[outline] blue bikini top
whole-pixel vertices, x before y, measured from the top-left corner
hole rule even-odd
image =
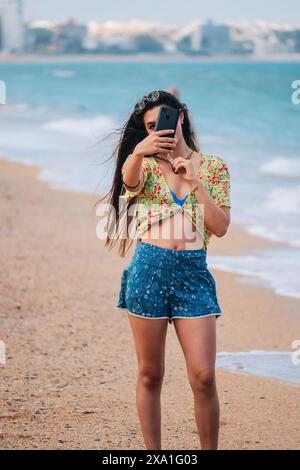
[[[179,199],[172,189],[170,190],[172,195],[175,202],[181,206],[184,204],[187,199],[189,195],[188,193],[183,199]]]

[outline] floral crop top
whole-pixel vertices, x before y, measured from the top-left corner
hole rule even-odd
[[[194,193],[189,193],[184,203],[180,205],[175,200],[166,181],[163,173],[155,157],[144,157],[142,163],[143,177],[144,185],[141,190],[137,192],[128,190],[123,184],[124,193],[119,197],[127,203],[134,197],[137,196],[136,229],[137,237],[140,238],[154,223],[165,219],[172,216],[178,211],[184,211],[187,215],[192,223],[201,234],[204,246],[206,250],[211,236],[213,235],[203,223],[203,218],[199,214],[199,204]],[[230,176],[228,168],[224,160],[219,156],[201,154],[201,157],[198,174],[207,190],[209,194],[215,201],[218,206],[226,206],[231,207],[230,194]]]

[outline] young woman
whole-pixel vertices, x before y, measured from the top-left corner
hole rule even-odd
[[[137,410],[145,443],[147,449],[161,449],[161,417],[160,396],[164,373],[165,345],[168,322],[173,323],[185,357],[189,382],[194,396],[195,418],[202,449],[217,449],[219,428],[219,405],[215,377],[216,341],[216,320],[222,313],[217,298],[216,283],[207,266],[206,258],[208,241],[213,234],[219,237],[224,236],[230,223],[230,181],[228,167],[221,157],[203,154],[199,150],[186,105],[171,93],[157,89],[138,102],[124,127],[119,146],[114,178],[108,201],[112,206],[113,217],[108,217],[106,246],[113,247],[113,241],[120,238],[119,228],[122,215],[126,216],[126,232],[121,239],[119,254],[123,257],[129,240],[134,238],[130,232],[135,227],[138,241],[131,261],[122,273],[121,286],[117,308],[127,310],[135,344],[138,363],[138,373],[136,395]],[[161,105],[180,110],[180,116],[174,138],[166,137],[170,130],[154,131]]]

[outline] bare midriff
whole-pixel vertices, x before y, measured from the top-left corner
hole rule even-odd
[[[155,223],[141,236],[141,240],[163,248],[174,250],[194,250],[201,249],[204,247],[202,238],[199,232],[195,228],[184,212],[185,211],[179,210],[175,214],[161,221]]]
[[[179,208],[175,214],[151,225],[151,227],[142,235],[140,239],[166,249],[179,250],[196,250],[204,248],[203,240],[199,232],[194,226],[184,210],[185,203],[183,206],[178,205]],[[175,176],[169,171],[169,167],[160,161],[159,163],[159,167],[164,169],[165,173],[169,173],[170,176],[167,181],[163,174],[163,178],[167,186],[174,188],[176,195],[184,189],[186,195],[190,190],[190,185],[188,185],[180,178],[180,174]],[[195,171],[197,172],[199,167],[199,153],[195,160]]]

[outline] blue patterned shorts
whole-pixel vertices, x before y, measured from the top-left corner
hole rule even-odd
[[[115,308],[127,309],[130,314],[149,319],[169,319],[169,323],[178,318],[190,318],[205,317],[215,315],[217,319],[222,313],[217,299],[216,284],[213,276],[208,269],[206,258],[207,251],[203,248],[196,250],[173,250],[159,247],[150,243],[141,241],[137,244],[131,261],[127,267],[123,270],[118,302]]]

